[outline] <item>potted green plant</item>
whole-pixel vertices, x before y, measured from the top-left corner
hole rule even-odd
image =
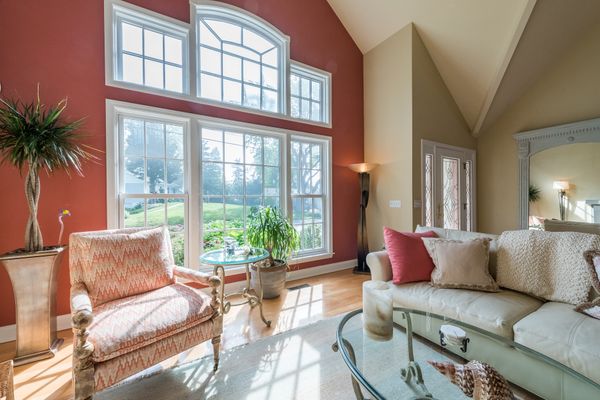
[[[287,262],[293,251],[299,249],[300,241],[298,232],[278,208],[268,206],[257,209],[250,217],[247,232],[248,243],[252,246],[266,249],[270,255],[263,263],[261,269],[261,278],[264,298],[274,298],[279,296],[284,288],[288,266]],[[251,267],[251,279],[252,285],[255,289],[259,286],[256,265]]]
[[[82,161],[96,158],[90,151],[91,147],[77,144],[78,132],[82,121],[66,122],[62,120],[62,115],[67,106],[67,100],[63,99],[56,106],[47,107],[41,103],[38,86],[37,96],[31,103],[0,98],[0,162],[14,165],[25,178],[25,196],[29,211],[29,217],[26,225],[24,247],[0,256],[0,261],[7,271],[12,283],[16,306],[17,340],[16,365],[53,356],[60,342],[56,337],[55,309],[56,279],[60,262],[65,246],[58,245],[45,247],[37,217],[40,194],[40,171],[44,170],[49,174],[59,170],[64,170],[68,173],[72,170],[81,175],[82,171]]]

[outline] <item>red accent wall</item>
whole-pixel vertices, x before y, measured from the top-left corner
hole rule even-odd
[[[291,38],[291,59],[332,72],[333,129],[325,128],[152,95],[106,86],[104,68],[104,13],[102,0],[86,1],[58,0],[43,2],[31,0],[4,0],[0,7],[0,80],[3,96],[32,100],[39,81],[43,101],[49,105],[68,95],[69,103],[66,115],[70,119],[86,118],[84,129],[89,135],[85,142],[100,149],[105,150],[105,99],[112,99],[229,119],[326,135],[333,137],[333,210],[334,258],[317,263],[304,264],[301,268],[355,258],[358,193],[357,177],[345,166],[363,160],[363,93],[362,54],[325,0],[282,1],[278,0],[231,0],[227,2],[247,10],[267,20]],[[56,244],[58,233],[57,213],[60,208],[68,208],[73,216],[65,220],[65,238],[72,232],[106,229],[106,174],[103,155],[100,165],[87,163],[84,168],[85,177],[69,176],[62,172],[50,176],[42,175],[39,219],[46,244]],[[0,169],[0,254],[23,246],[24,229],[28,214],[24,199],[22,178],[14,167],[2,165]],[[130,2],[189,23],[189,0],[136,0]],[[0,267],[0,327],[15,323],[13,294],[8,274]],[[58,315],[69,312],[69,280],[68,257],[65,257],[59,276],[58,299]]]

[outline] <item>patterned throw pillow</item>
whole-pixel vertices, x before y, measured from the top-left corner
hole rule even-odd
[[[584,257],[587,263],[592,286],[598,295],[600,295],[600,250],[589,250],[584,253]],[[598,297],[590,302],[586,302],[578,305],[575,309],[576,311],[581,312],[599,320],[600,318],[600,297]]]
[[[467,396],[477,400],[512,400],[514,396],[505,378],[488,364],[474,360],[464,365],[456,364],[449,362],[428,361],[435,369],[447,377],[450,381],[461,389]]]
[[[174,265],[169,234],[167,229],[162,227],[151,229],[129,229],[109,231],[88,232],[71,235],[70,246],[71,277],[72,283],[81,281],[86,285],[93,305],[97,306],[106,302],[154,290],[174,283],[173,266]]]
[[[501,287],[528,294],[532,296],[550,301],[561,302],[575,305],[588,301],[591,287],[588,267],[582,255],[586,250],[600,250],[600,235],[572,232],[552,232],[528,230],[504,231],[499,239],[498,248],[497,282]]]
[[[431,286],[442,288],[467,289],[494,292],[500,289],[490,274],[488,269],[489,253],[489,238],[479,238],[465,241],[442,239],[422,238],[423,242],[434,263],[435,267],[431,275]]]

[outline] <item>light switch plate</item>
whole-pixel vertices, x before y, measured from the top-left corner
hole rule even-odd
[[[401,200],[390,200],[389,203],[389,207],[392,208],[401,208]]]

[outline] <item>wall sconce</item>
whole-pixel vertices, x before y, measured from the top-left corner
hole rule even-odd
[[[553,189],[558,191],[560,219],[563,221],[565,220],[566,208],[566,191],[569,190],[570,185],[568,181],[553,181]]]
[[[366,220],[366,208],[368,204],[369,194],[370,177],[369,172],[375,168],[378,164],[370,163],[360,163],[356,164],[352,164],[348,166],[350,169],[358,173],[360,189],[361,193],[359,215],[357,238],[357,243],[358,247],[357,254],[358,265],[354,268],[353,273],[369,274],[370,270],[366,263],[366,257],[369,251],[368,246],[368,242]]]

